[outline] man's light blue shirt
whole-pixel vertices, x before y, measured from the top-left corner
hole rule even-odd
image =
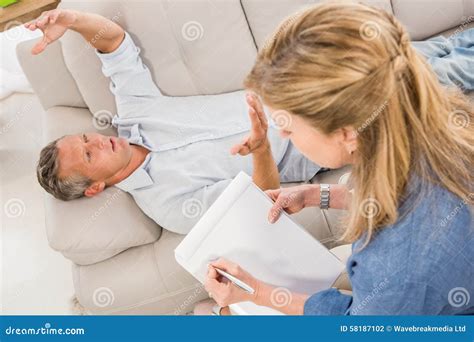
[[[119,137],[126,138],[130,143],[143,146],[151,151],[141,166],[131,175],[115,186],[131,194],[143,212],[164,228],[177,233],[186,234],[231,181],[241,171],[252,174],[252,157],[231,156],[229,151],[233,145],[242,141],[249,134],[250,124],[244,91],[208,96],[172,97],[163,95],[154,83],[149,70],[143,63],[139,55],[140,51],[127,33],[123,42],[114,52],[106,54],[97,53],[103,65],[102,71],[111,81],[110,88],[115,96],[118,114],[113,118],[113,124],[118,130]],[[287,139],[282,139],[271,120],[268,134],[274,158],[280,172],[281,182],[308,181],[321,168],[303,157]]]

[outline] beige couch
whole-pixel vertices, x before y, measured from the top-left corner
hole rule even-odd
[[[92,314],[184,314],[190,311],[194,303],[208,296],[194,279],[175,262],[173,250],[184,237],[162,229],[142,213],[129,195],[112,186],[96,198],[62,202],[45,193],[47,235],[51,246],[72,261],[72,270],[76,295],[80,303]],[[114,19],[130,33],[142,50],[142,55],[161,91],[170,96],[209,95],[242,89],[242,80],[253,64],[258,49],[279,22],[289,14],[319,1],[298,0],[210,0],[100,1],[63,1],[60,7],[95,12]],[[45,109],[44,120],[44,143],[66,134],[101,129],[102,134],[116,134],[112,128],[102,129],[103,125],[93,120],[94,116],[104,118],[104,113],[115,113],[116,109],[107,79],[101,73],[99,61],[78,34],[70,32],[40,56],[32,57],[29,52],[34,40],[18,45],[18,54],[21,65]],[[474,13],[474,0],[377,0],[368,2],[394,13],[408,27],[413,39],[421,40],[449,29],[453,31],[472,25]],[[327,247],[334,247],[342,226],[337,223],[341,213],[332,209],[324,213],[312,207],[297,215],[297,220]],[[318,175],[313,182],[336,182],[347,170],[335,170]]]

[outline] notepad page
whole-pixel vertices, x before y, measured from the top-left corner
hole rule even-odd
[[[200,241],[200,245],[188,259],[186,268],[198,279],[203,283],[206,275],[208,262],[219,257],[223,257],[237,263],[257,278],[265,282],[296,292],[311,294],[330,287],[344,267],[340,261],[308,233],[285,214],[274,224],[270,224],[267,219],[268,212],[272,205],[271,200],[251,182],[215,224],[214,228]],[[266,307],[264,311],[255,309],[256,305],[252,303],[243,303],[241,313],[256,314],[273,314]]]

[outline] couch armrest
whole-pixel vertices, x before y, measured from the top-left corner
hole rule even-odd
[[[19,62],[27,78],[45,110],[55,106],[87,107],[77,86],[75,81],[67,68],[63,58],[61,43],[62,42],[58,41],[50,45],[42,54],[34,56],[30,52],[32,47],[40,38],[34,39],[17,44],[17,54]]]

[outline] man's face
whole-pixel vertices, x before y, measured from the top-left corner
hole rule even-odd
[[[95,182],[104,182],[109,185],[111,179],[128,165],[131,159],[132,154],[132,150],[127,140],[112,136],[106,136],[95,133],[85,133],[82,134],[66,136],[57,142],[59,161],[59,176],[62,178],[73,174],[78,173],[91,179]]]

